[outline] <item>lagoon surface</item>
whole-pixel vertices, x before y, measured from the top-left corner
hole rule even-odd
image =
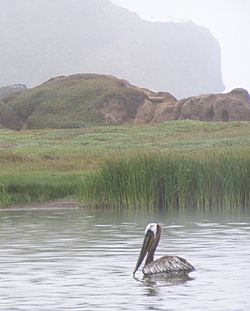
[[[239,211],[231,211],[216,213],[193,212],[189,213],[157,213],[153,211],[126,211],[74,208],[45,209],[16,209],[0,210],[0,310],[6,311],[29,310],[39,311],[84,310],[166,310],[170,311],[179,310],[250,310],[250,284],[249,280],[250,270],[250,215]],[[180,255],[192,263],[198,269],[190,274],[190,278],[182,279],[167,279],[163,277],[143,277],[140,269],[134,280],[132,274],[143,239],[145,225],[152,221],[162,223],[162,237],[156,253],[156,258],[165,255]]]

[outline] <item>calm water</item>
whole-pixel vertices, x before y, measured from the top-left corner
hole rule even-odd
[[[37,310],[143,310],[250,310],[250,280],[250,217],[239,213],[235,216],[231,213],[217,215],[191,214],[193,215],[156,214],[152,212],[124,212],[76,209],[30,209],[25,210],[0,210],[0,311]],[[134,280],[132,274],[142,242],[145,223],[157,221],[163,224],[162,237],[157,252],[156,257],[166,254],[182,255],[196,267],[197,271],[191,273],[189,279],[181,280],[170,280],[163,278],[143,278],[140,270]]]

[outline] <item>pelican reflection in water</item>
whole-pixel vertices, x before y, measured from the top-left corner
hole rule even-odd
[[[144,275],[151,275],[161,273],[169,274],[169,276],[179,274],[184,275],[184,276],[195,269],[187,260],[178,256],[165,256],[158,259],[154,261],[154,254],[159,242],[161,235],[161,228],[159,224],[151,223],[147,225],[145,231],[145,235],[141,250],[134,271],[133,276],[139,268],[143,261],[146,255],[147,255],[146,261],[142,271]]]

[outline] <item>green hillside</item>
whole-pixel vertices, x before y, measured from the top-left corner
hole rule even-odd
[[[62,76],[52,79],[41,85],[18,94],[14,94],[0,101],[0,124],[6,128],[20,130],[20,129],[47,128],[80,128],[91,125],[106,123],[105,116],[101,110],[103,105],[108,101],[115,98],[125,103],[126,109],[132,109],[135,102],[145,97],[144,93],[132,87],[127,87],[128,83],[111,76],[92,74],[77,74],[67,77]]]

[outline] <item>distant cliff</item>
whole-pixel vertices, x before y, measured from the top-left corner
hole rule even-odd
[[[208,30],[191,22],[179,23],[148,22],[141,19],[135,14],[116,6],[107,0],[10,0],[0,0],[0,37],[1,49],[0,66],[1,70],[0,81],[0,86],[15,83],[19,81],[29,86],[37,85],[53,76],[78,72],[97,72],[114,75],[128,80],[135,85],[143,86],[155,90],[168,90],[178,98],[205,93],[214,93],[223,91],[224,87],[222,80],[221,69],[220,48],[218,42]]]

